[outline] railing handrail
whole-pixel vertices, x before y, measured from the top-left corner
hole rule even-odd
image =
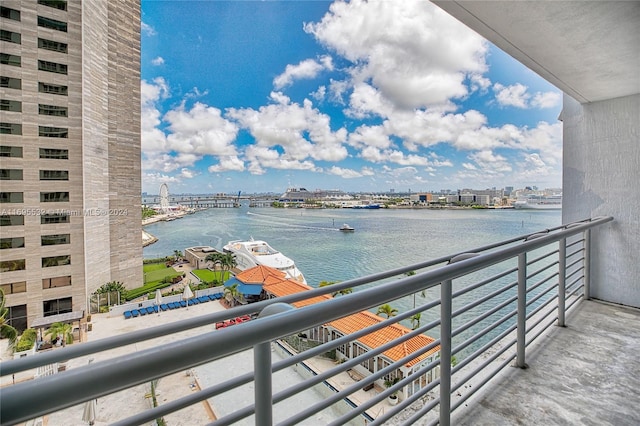
[[[385,283],[323,302],[288,311],[234,326],[232,330],[223,329],[111,359],[72,369],[58,375],[45,377],[4,388],[0,395],[0,404],[3,408],[2,423],[12,424],[96,398],[215,360],[291,334],[318,326],[339,318],[375,307],[388,302],[434,287],[441,283],[484,268],[582,232],[612,220],[612,217],[599,217],[529,235],[522,243],[505,247],[410,276],[392,283]],[[212,324],[230,314],[224,313],[206,315],[144,330],[125,336],[118,336],[59,350],[53,353],[5,362],[2,367],[2,376],[60,360],[73,358],[156,337],[169,333]],[[434,261],[429,261],[396,270],[359,278],[341,283],[341,287],[348,288],[424,267]],[[299,294],[276,299],[275,303],[288,303],[335,291],[337,285],[329,289],[315,289]],[[232,309],[234,315],[251,312],[272,304],[260,302],[256,304]],[[499,247],[522,239],[518,238],[490,246]],[[66,392],[56,392],[62,388]]]

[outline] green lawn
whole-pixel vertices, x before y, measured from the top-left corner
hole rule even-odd
[[[224,278],[222,275],[222,271],[211,271],[207,269],[198,269],[191,272],[198,277],[201,281],[206,282],[211,282],[215,280],[219,282],[225,282],[229,277],[229,272],[227,271],[224,272]]]
[[[144,275],[144,283],[148,283],[154,281],[162,280],[163,278],[168,277],[172,278],[182,274],[182,272],[179,272],[174,269],[170,267],[166,267],[165,263],[158,264],[144,265],[143,271]],[[150,266],[154,268],[147,269],[147,266]]]
[[[161,270],[168,269],[165,263],[161,262],[159,263],[143,264],[143,273],[146,273],[158,270]]]

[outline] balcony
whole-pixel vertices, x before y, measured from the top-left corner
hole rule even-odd
[[[591,249],[599,243],[591,234],[608,225],[612,217],[600,217],[573,223],[440,258],[353,280],[173,322],[3,363],[3,383],[14,374],[23,375],[66,360],[66,371],[6,386],[0,393],[1,424],[16,424],[49,415],[64,415],[97,398],[105,405],[109,400],[144,397],[130,390],[168,376],[206,367],[217,381],[174,398],[163,394],[161,403],[142,410],[129,409],[96,420],[121,425],[141,424],[198,409],[201,400],[210,403],[212,424],[442,424],[515,424],[524,421],[533,424],[583,423],[638,424],[638,362],[637,357],[640,313],[635,309],[589,301]],[[387,319],[365,312],[404,298],[412,308]],[[216,330],[215,324],[247,315],[254,319]],[[350,295],[330,296],[352,288]]]

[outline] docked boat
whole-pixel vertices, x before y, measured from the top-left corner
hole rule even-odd
[[[340,231],[345,232],[351,232],[355,231],[355,228],[354,228],[349,225],[345,223],[339,229]]]
[[[562,195],[549,195],[547,196],[530,196],[526,198],[518,200],[512,205],[516,209],[530,209],[541,210],[562,209]]]
[[[237,263],[236,267],[243,271],[259,265],[268,266],[279,270],[285,273],[288,279],[293,279],[306,284],[306,281],[302,273],[296,266],[294,261],[272,247],[264,241],[252,239],[248,241],[237,240],[231,241],[223,247],[223,251],[234,255]]]

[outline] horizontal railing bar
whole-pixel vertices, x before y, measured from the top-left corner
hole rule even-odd
[[[548,252],[547,252],[536,258],[527,261],[527,265],[528,267],[543,260],[552,256],[558,254],[559,250],[555,248],[555,250]]]
[[[551,317],[547,324],[536,333],[528,340],[527,341],[525,345],[527,347],[532,343],[541,335],[547,331],[549,327],[550,327],[556,322],[558,318],[556,314],[555,316]],[[545,319],[547,319],[546,316]]]
[[[476,350],[459,362],[458,363],[453,371],[453,374],[468,365],[487,350],[505,338],[511,333],[516,330],[517,326],[514,324],[503,331]],[[452,390],[458,389],[456,388],[454,389],[452,385]],[[513,342],[517,341],[513,338]],[[479,369],[474,369],[477,371]]]
[[[464,294],[479,288],[487,284],[504,277],[508,275],[517,271],[517,267],[512,268],[500,273],[478,282],[474,284],[469,285],[459,290],[452,293],[452,300]]]
[[[568,305],[566,310],[568,311],[570,309],[577,303],[584,299],[584,294],[578,294],[580,295],[576,296],[575,300],[574,300]]]
[[[516,286],[517,286],[517,282],[515,281],[495,290],[480,298],[461,307],[453,312],[452,313],[452,318],[454,318],[488,301],[495,297],[504,293]]]
[[[581,254],[584,252],[584,248],[581,246],[574,251],[572,252],[568,252],[567,250],[567,256],[566,254],[567,259],[568,259],[576,255]]]
[[[527,300],[526,306],[528,307],[531,306],[540,299],[547,295],[550,292],[557,289],[558,284],[556,283],[546,288],[538,294],[534,296]],[[553,298],[552,298],[548,300],[553,300]],[[554,297],[557,298],[557,295]],[[553,277],[548,277],[551,278]]]
[[[517,296],[514,295],[510,298],[500,303],[496,306],[487,311],[482,314],[471,319],[462,325],[458,327],[452,331],[452,338],[459,335],[471,327],[479,323],[507,306],[517,300]]]
[[[547,283],[551,280],[559,277],[559,273],[558,272],[554,272],[554,273],[546,277],[533,285],[529,288],[527,290],[527,295],[531,294],[532,292],[536,290],[543,285]],[[558,284],[557,280],[551,287],[552,288],[557,288]],[[527,303],[528,306],[531,303]]]
[[[527,275],[527,280],[533,278],[543,272],[558,265],[560,263],[557,261],[554,262],[549,264]]]
[[[566,248],[567,246],[567,250],[568,249],[576,245],[581,244],[584,242],[584,238],[581,238],[575,241],[569,242],[568,241]]]
[[[461,398],[455,402],[452,406],[452,412],[456,410],[462,404],[466,401],[484,386],[500,372],[506,367],[516,358],[516,354],[514,353],[506,359],[493,370],[482,379],[477,385],[472,388],[470,392],[463,394]],[[498,357],[501,353],[492,358],[494,359],[489,359],[492,361]]]
[[[557,300],[557,296],[553,298],[551,298],[532,311],[528,316],[527,314],[527,320],[531,319],[544,309],[548,305],[552,302]],[[557,319],[557,311],[554,306],[554,308],[550,310],[533,323],[528,325],[527,331],[536,327],[548,316],[551,314],[556,314]]]
[[[576,293],[577,292],[583,288],[583,284],[580,284],[578,285],[568,293],[568,296],[574,296]],[[580,283],[581,283],[584,278],[584,276],[580,276],[573,282],[568,287],[568,288],[572,288],[575,284]]]
[[[493,330],[518,314],[515,310],[508,313],[495,322],[490,324],[480,331],[476,333],[462,342],[457,344],[457,345],[451,353],[455,353],[463,350],[470,345],[479,339],[483,337],[489,332]],[[504,306],[501,306],[501,309],[507,306],[508,303],[503,303]],[[512,304],[512,299],[508,302]]]
[[[567,270],[572,268],[574,266],[580,264],[584,261],[584,258],[579,258],[574,261],[568,264],[566,268]]]

